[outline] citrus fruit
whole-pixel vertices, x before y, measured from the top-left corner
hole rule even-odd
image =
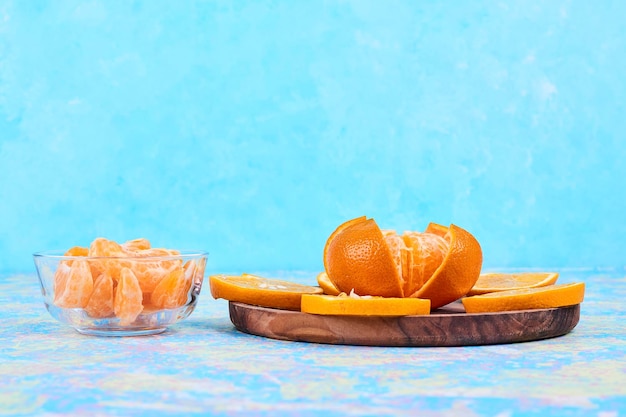
[[[114,313],[120,320],[120,325],[128,325],[132,323],[143,310],[142,300],[143,296],[138,280],[132,270],[128,268],[122,268],[120,272],[120,278],[115,292],[114,303]]]
[[[125,252],[131,252],[131,253],[136,251],[149,249],[151,248],[151,244],[148,239],[142,238],[137,239],[129,240],[120,245]]]
[[[324,263],[326,274],[333,285],[341,292],[399,298],[410,297],[430,299],[432,310],[456,300],[467,293],[473,286],[478,278],[482,265],[482,252],[479,244],[472,234],[454,224],[449,227],[431,223],[423,233],[408,231],[399,236],[394,230],[382,231],[373,219],[368,219],[364,216],[346,222],[338,227],[329,237],[324,248]]]
[[[558,284],[532,288],[522,288],[513,290],[501,291],[467,297],[463,298],[462,302],[467,313],[494,312],[533,309],[553,308],[569,306],[578,304],[582,302],[584,297],[585,285],[581,282],[576,283]]]
[[[65,308],[82,308],[86,306],[89,300],[93,290],[93,279],[87,261],[81,260],[75,260],[70,267],[60,264],[55,277],[55,293],[54,302],[57,306]]]
[[[481,274],[473,288],[468,292],[468,296],[478,295],[492,292],[510,290],[524,288],[529,288],[540,287],[554,284],[557,280],[559,275],[555,272],[522,272],[518,273],[487,273]]]
[[[430,300],[415,298],[396,298],[372,296],[360,297],[351,297],[342,292],[343,296],[323,295],[312,295],[308,294],[302,295],[301,306],[301,311],[307,313],[326,315],[380,316],[391,316],[422,315],[430,313]]]
[[[101,274],[94,282],[94,287],[90,298],[85,308],[85,310],[90,317],[97,318],[102,318],[110,316],[114,314],[114,286],[112,278],[106,274]]]
[[[210,286],[212,295],[215,299],[219,298],[254,305],[279,309],[296,310],[300,310],[301,298],[302,294],[322,294],[322,289],[318,287],[304,285],[287,281],[266,278],[248,274],[244,274],[240,276],[214,275],[209,277]]]
[[[318,284],[322,289],[324,294],[331,295],[339,295],[340,292],[334,285],[330,280],[325,272],[320,272],[317,276],[317,280]]]
[[[85,247],[75,246],[66,251],[64,255],[65,256],[88,256],[89,250],[89,249]]]
[[[192,275],[186,274],[182,267],[172,271],[158,283],[151,295],[151,302],[154,307],[158,309],[170,309],[182,306],[187,303],[187,297],[191,284]]]

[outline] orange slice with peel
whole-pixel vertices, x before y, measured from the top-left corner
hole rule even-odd
[[[530,288],[541,287],[554,284],[557,281],[559,274],[555,272],[521,272],[517,273],[485,273],[480,275],[475,285],[467,294],[469,296],[484,294],[493,292],[511,290],[525,288]]]
[[[462,302],[467,313],[495,312],[534,309],[556,308],[580,304],[584,298],[585,284],[581,282],[576,283],[558,284],[532,288],[524,288],[512,290],[495,292],[462,298]]]
[[[406,298],[374,297],[370,296],[362,297],[345,295],[345,293],[340,293],[343,294],[339,296],[327,295],[303,295],[301,303],[301,312],[323,315],[375,316],[395,316],[418,315],[425,315],[430,313],[430,300],[415,298]]]
[[[317,276],[317,280],[318,284],[322,289],[324,294],[331,295],[338,295],[341,293],[330,280],[326,272],[320,272]]]
[[[393,231],[381,231],[376,222],[363,216],[346,222],[338,227],[329,237],[324,248],[324,266],[329,279],[339,291],[349,293],[353,291],[359,295],[370,295],[399,298],[408,297],[422,298],[431,300],[431,308],[435,309],[458,299],[466,294],[474,285],[479,276],[482,265],[482,249],[472,234],[454,224],[449,227],[431,223],[425,232],[405,232],[402,236]]]
[[[265,278],[249,274],[244,274],[240,276],[214,275],[209,277],[209,281],[212,295],[215,299],[222,299],[254,305],[279,309],[296,310],[300,310],[301,298],[303,294],[322,294],[322,289],[318,287],[310,286],[282,280]]]

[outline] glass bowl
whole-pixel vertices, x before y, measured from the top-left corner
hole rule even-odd
[[[45,306],[52,317],[84,334],[103,336],[128,336],[156,334],[165,331],[167,327],[188,317],[195,309],[202,286],[208,254],[202,251],[175,251],[165,256],[135,256],[113,257],[65,256],[63,251],[35,252],[34,258]]]

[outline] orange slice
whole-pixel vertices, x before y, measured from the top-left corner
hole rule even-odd
[[[341,293],[330,280],[326,272],[322,272],[317,275],[317,280],[318,284],[322,289],[324,294],[331,295],[338,295]]]
[[[467,297],[463,298],[462,302],[467,313],[494,312],[533,309],[555,308],[569,306],[578,304],[583,301],[585,288],[585,284],[581,282],[564,284],[550,285],[544,287],[528,288],[523,288],[514,290],[502,291]]]
[[[339,296],[325,295],[303,295],[301,303],[301,312],[323,315],[377,316],[395,316],[418,315],[425,315],[430,313],[430,300],[415,298],[364,297],[358,297],[348,296],[344,294]]]
[[[296,310],[300,310],[301,298],[303,294],[322,294],[322,289],[318,287],[304,285],[287,281],[265,278],[248,274],[244,274],[240,276],[216,275],[210,276],[209,279],[212,296],[216,299],[220,298],[233,301],[254,305],[279,309]]]
[[[520,273],[485,273],[480,275],[475,285],[467,294],[469,296],[484,294],[492,292],[526,288],[530,288],[541,287],[554,284],[557,281],[559,274],[555,272],[522,272]]]

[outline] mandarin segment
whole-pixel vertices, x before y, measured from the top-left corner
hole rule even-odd
[[[90,317],[101,318],[112,316],[114,313],[114,284],[112,278],[106,274],[102,274],[95,280],[92,294],[85,308],[85,310]]]
[[[432,277],[434,273],[441,264],[447,253],[449,248],[449,242],[439,235],[427,232],[423,233],[406,231],[402,236],[406,245],[412,252],[409,284],[405,289],[405,296],[412,296],[417,291]]]
[[[120,245],[122,249],[126,252],[130,252],[130,253],[138,251],[150,249],[151,248],[151,244],[149,240],[145,238],[139,238],[137,239],[129,240]]]
[[[151,303],[155,308],[162,309],[162,308],[171,309],[183,306],[187,301],[187,297],[191,284],[192,274],[186,274],[182,267],[171,272],[163,279],[159,283],[151,294]]]
[[[120,320],[120,325],[124,326],[132,323],[143,310],[142,300],[143,296],[138,280],[132,270],[128,268],[122,268],[120,272],[120,278],[115,292],[114,305],[114,313]]]
[[[78,246],[74,246],[66,251],[64,255],[65,256],[82,256],[80,257],[88,256],[89,252],[89,248]]]
[[[93,280],[88,263],[84,260],[75,260],[72,264],[64,277],[59,279],[58,288],[55,288],[55,304],[60,307],[67,308],[82,308],[86,306],[93,291]]]
[[[88,253],[89,257],[114,258],[124,257],[127,256],[122,247],[114,241],[102,237],[94,239],[90,246]],[[121,268],[129,266],[125,263],[118,259],[113,259],[109,260],[105,259],[101,259],[97,260],[93,260],[91,266],[93,276],[98,276],[103,273],[110,275],[115,281],[119,280]]]

